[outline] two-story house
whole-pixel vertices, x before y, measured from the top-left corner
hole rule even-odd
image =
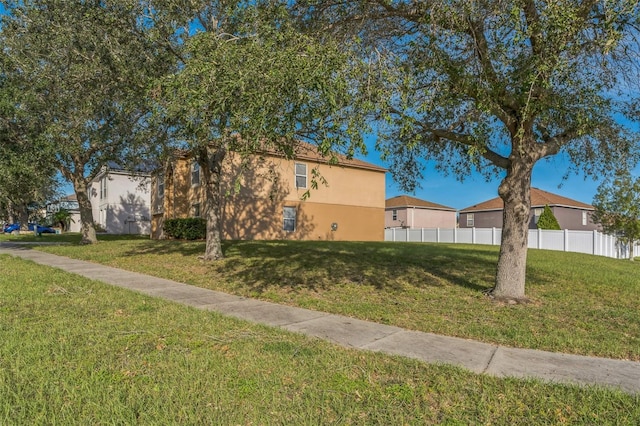
[[[244,166],[238,155],[230,152],[225,160],[222,187],[222,231],[224,240],[272,239],[382,241],[384,237],[385,169],[363,161],[339,157],[339,164],[328,164],[311,144],[301,143],[296,151],[294,160],[272,153],[263,153],[244,160]],[[163,222],[169,218],[201,217],[204,213],[205,204],[202,178],[199,165],[187,153],[177,153],[162,172],[156,175],[152,185],[152,217],[151,238],[163,238]]]
[[[93,213],[94,223],[105,232],[115,234],[149,234],[151,230],[150,210],[151,200],[151,180],[150,173],[142,169],[134,172],[126,170],[115,163],[111,162],[104,166],[91,183],[89,190]]]
[[[69,195],[65,196],[54,202],[47,204],[46,209],[46,213],[47,221],[51,223],[53,222],[53,216],[62,209],[69,211],[69,220],[65,227],[64,231],[69,232],[80,232],[81,226],[79,207],[76,195],[74,193]],[[56,223],[53,223],[54,226],[60,226]]]
[[[457,214],[456,209],[428,201],[405,195],[400,195],[386,200],[385,223],[385,228],[455,228],[457,223]]]

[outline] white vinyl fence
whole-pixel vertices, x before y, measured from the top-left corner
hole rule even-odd
[[[528,248],[584,253],[615,258],[629,258],[627,245],[620,244],[617,238],[597,231],[553,230],[529,230]],[[391,228],[385,230],[385,241],[408,242],[457,243],[496,245],[500,245],[502,229],[498,228],[429,228],[415,229]],[[634,250],[634,256],[640,256],[640,246],[635,245]]]

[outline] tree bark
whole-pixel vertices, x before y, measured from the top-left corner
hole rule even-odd
[[[224,257],[221,241],[222,241],[221,220],[221,193],[220,189],[221,183],[223,162],[226,156],[226,148],[222,147],[208,147],[201,152],[199,161],[204,180],[205,202],[206,236],[206,247],[204,256],[202,258],[205,260],[218,260]]]
[[[9,223],[12,224],[16,222],[15,217],[14,210],[15,212],[14,205],[9,199],[7,206],[8,218]]]
[[[512,158],[505,177],[499,187],[499,195],[504,202],[503,217],[503,225],[500,252],[498,261],[495,286],[490,293],[497,299],[505,300],[526,301],[525,290],[526,271],[530,209],[531,202],[530,197],[530,191],[533,165],[536,161],[529,161],[520,158],[516,159]]]
[[[82,232],[81,244],[94,244],[98,242],[94,224],[92,207],[88,191],[88,185],[85,179],[79,178],[76,177],[72,180],[79,207],[81,226],[81,234]]]
[[[28,205],[25,203],[20,203],[19,206],[19,216],[20,228],[20,232],[24,232],[28,231],[29,214],[28,213]]]

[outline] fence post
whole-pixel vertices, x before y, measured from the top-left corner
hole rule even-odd
[[[391,228],[392,232],[392,241],[395,242],[396,242],[396,235],[395,228]]]
[[[593,245],[592,254],[594,255],[599,254],[597,248],[596,250],[597,244],[597,230],[594,230],[593,233]]]
[[[543,247],[543,230],[541,229],[537,229],[537,247],[538,249],[542,249]]]
[[[425,241],[425,228],[421,228],[421,242],[424,243]]]
[[[476,242],[476,229],[474,226],[472,229],[472,244],[475,244]]]
[[[436,228],[436,242],[439,243],[440,243],[440,228]]]
[[[564,250],[565,252],[569,251],[569,231],[570,230],[566,229],[564,231]]]
[[[454,229],[453,227],[453,240],[454,244],[457,243],[458,238],[457,237],[458,230],[456,226]]]

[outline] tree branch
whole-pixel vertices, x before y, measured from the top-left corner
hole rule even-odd
[[[536,56],[540,55],[542,52],[542,47],[543,41],[542,39],[539,26],[540,22],[540,18],[534,0],[525,0],[523,10],[528,27],[531,31],[531,35],[529,38],[531,45],[533,54]]]
[[[441,129],[431,129],[430,132],[435,138],[444,139],[470,147],[479,148],[479,153],[487,160],[497,167],[504,169],[508,168],[510,161],[508,158],[500,155],[483,144],[478,144],[474,138],[468,135],[464,135]]]

